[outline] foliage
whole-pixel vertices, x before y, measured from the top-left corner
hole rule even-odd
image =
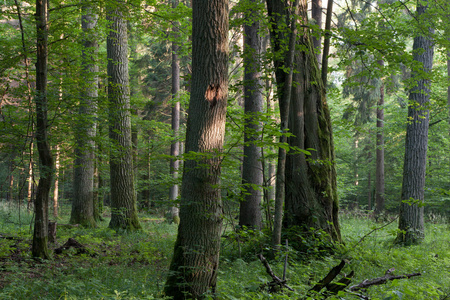
[[[31,259],[29,250],[31,242],[29,228],[32,217],[22,208],[20,219],[16,208],[3,204],[0,208],[0,262],[0,299],[160,299],[163,286],[175,239],[176,225],[164,222],[156,215],[140,214],[143,231],[121,235],[107,228],[108,212],[104,213],[104,219],[97,229],[58,226],[57,245],[51,245],[52,249],[59,247],[70,237],[74,238],[88,249],[88,254],[77,255],[76,251],[68,250],[48,261],[38,261]],[[426,223],[427,234],[423,244],[409,247],[399,247],[392,244],[396,231],[395,223],[374,232],[360,241],[372,229],[379,226],[362,214],[345,213],[341,217],[345,244],[339,247],[334,254],[319,252],[321,256],[309,256],[290,247],[282,247],[281,252],[269,262],[276,275],[282,276],[285,254],[288,254],[287,280],[295,292],[285,291],[275,294],[262,290],[261,286],[271,280],[256,255],[262,251],[269,253],[270,240],[264,234],[247,230],[228,234],[222,244],[217,292],[220,299],[282,299],[303,298],[309,289],[343,258],[351,262],[343,271],[347,273],[354,269],[356,275],[351,284],[356,284],[364,280],[379,277],[392,267],[396,269],[395,274],[422,272],[421,276],[410,279],[398,280],[383,285],[370,287],[366,293],[372,299],[439,299],[450,292],[447,284],[450,279],[449,223],[437,216],[434,223]],[[64,205],[61,215],[60,225],[67,222],[70,210]],[[353,295],[344,293],[338,299],[359,299]],[[15,240],[6,240],[2,238],[11,236]],[[238,239],[241,251],[239,256]]]

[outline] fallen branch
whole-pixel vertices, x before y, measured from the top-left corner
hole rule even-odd
[[[351,291],[355,291],[368,288],[369,287],[375,285],[380,285],[392,280],[399,279],[408,279],[412,277],[419,276],[422,274],[420,273],[414,273],[403,275],[394,275],[390,274],[396,269],[394,268],[390,268],[392,269],[387,270],[384,276],[369,280],[365,280],[357,285],[352,286],[348,289]]]
[[[265,267],[266,268],[266,272],[272,277],[273,281],[269,283],[268,284],[270,288],[270,291],[274,291],[274,288],[277,286],[282,287],[280,288],[284,287],[291,291],[294,291],[294,289],[293,289],[286,284],[286,280],[283,280],[274,274],[270,266],[267,261],[262,254],[257,254],[258,257]]]
[[[339,274],[344,267],[346,263],[346,261],[345,260],[341,260],[340,264],[336,266],[332,269],[329,272],[325,277],[312,288],[311,287],[310,291],[320,292],[323,288],[328,286],[337,275],[339,275]]]

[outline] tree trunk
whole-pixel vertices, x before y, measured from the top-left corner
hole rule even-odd
[[[30,143],[30,156],[28,168],[28,179],[27,200],[27,208],[28,212],[30,212],[32,208],[34,201],[33,202],[34,196],[34,174],[33,151],[34,144],[32,140]]]
[[[53,203],[53,215],[56,220],[58,218],[59,198],[59,186],[60,180],[59,182],[60,175],[59,177],[60,167],[60,149],[59,145],[56,145],[56,149],[55,166],[55,178],[54,182]]]
[[[316,57],[320,65],[321,63],[321,41],[322,13],[322,0],[312,0],[311,3],[311,14],[312,18],[315,22],[316,26],[318,26],[318,30],[314,30],[312,37],[313,45]]]
[[[430,88],[431,82],[429,77],[432,69],[433,57],[434,51],[432,37],[419,35],[414,38],[413,49],[413,60],[421,64],[421,69],[412,71],[412,76],[415,80],[415,85],[410,89],[406,137],[402,190],[399,220],[399,232],[396,239],[396,242],[408,245],[409,244],[419,243],[424,237],[424,207],[423,207],[425,183],[429,117]],[[421,2],[417,4],[417,15],[420,17],[425,13],[428,7],[426,2]],[[434,29],[429,28],[430,33],[434,33]]]
[[[328,0],[327,7],[327,11],[325,25],[325,32],[323,49],[322,54],[322,63],[321,76],[323,85],[326,90],[327,87],[328,64],[328,58],[330,46],[331,32],[330,34],[331,26],[331,19],[333,11],[333,6],[334,0]]]
[[[73,196],[72,209],[70,223],[76,224],[80,224],[87,227],[96,227],[96,222],[94,216],[94,188],[93,184],[94,178],[95,146],[95,141],[97,122],[98,74],[98,67],[96,63],[96,59],[98,48],[96,32],[96,28],[98,17],[95,12],[95,8],[85,0],[82,7],[82,28],[84,36],[82,56],[83,84],[80,100],[79,111],[76,130],[75,163],[74,169]]]
[[[107,59],[109,114],[109,135],[111,144],[110,165],[111,207],[111,219],[109,227],[115,229],[133,230],[141,228],[137,214],[133,173],[133,159],[131,135],[131,123],[129,89],[127,45],[127,23],[123,16],[123,1],[117,0],[107,10],[107,19],[110,25],[107,41]]]
[[[377,104],[377,120],[376,127],[377,125],[376,146],[376,181],[375,204],[375,215],[378,216],[384,212],[385,194],[385,187],[384,164],[384,134],[383,130],[384,124],[384,83],[383,80],[380,89],[380,96],[379,100]],[[385,61],[381,60],[377,63],[383,68],[384,66],[384,62]]]
[[[261,229],[261,207],[263,179],[263,173],[261,159],[261,148],[256,143],[260,140],[262,127],[259,120],[263,110],[263,98],[262,91],[263,83],[261,77],[261,39],[259,33],[260,28],[259,21],[255,19],[258,13],[253,9],[249,9],[246,14],[247,21],[244,26],[244,110],[245,114],[244,127],[244,150],[242,180],[243,186],[245,190],[240,205],[239,225],[257,229]],[[253,5],[257,5],[258,0],[252,0]]]
[[[216,282],[219,259],[223,214],[220,188],[221,154],[224,139],[228,83],[228,72],[227,68],[228,52],[228,0],[193,0],[192,47],[192,86],[187,125],[186,148],[185,153],[197,154],[185,161],[181,192],[180,223],[172,261],[165,288],[166,295],[176,300],[188,298],[202,298],[210,287],[214,293]]]
[[[299,149],[314,149],[307,158],[301,151],[291,151],[287,157],[286,166],[286,193],[284,227],[299,226],[307,230],[311,228],[321,229],[328,233],[332,239],[337,241],[341,240],[338,218],[338,205],[334,147],[329,110],[325,98],[325,90],[318,67],[317,61],[313,51],[308,29],[304,28],[298,35],[298,43],[304,51],[297,51],[295,58],[296,71],[294,75],[294,82],[292,94],[289,125],[290,132],[294,134],[288,140],[290,146]],[[307,23],[307,1],[302,0],[300,4],[300,19],[303,24]]]
[[[174,36],[174,40],[172,43],[172,97],[173,101],[172,112],[172,121],[171,125],[174,139],[171,145],[170,155],[172,156],[170,163],[170,170],[171,176],[175,182],[178,178],[179,162],[178,157],[180,153],[180,143],[178,139],[178,135],[180,124],[180,104],[179,100],[180,84],[180,64],[178,54],[179,45],[177,41],[179,37],[178,31],[179,23],[175,22],[172,29]],[[179,209],[176,203],[179,192],[179,186],[175,183],[170,187],[169,198],[172,204],[171,209],[171,217],[173,222],[179,224]],[[172,6],[174,9],[178,6],[179,0],[172,0]]]
[[[280,116],[280,131],[284,133],[288,131],[289,110],[291,99],[291,93],[296,35],[297,31],[296,20],[296,13],[299,1],[296,0],[293,5],[294,11],[290,11],[285,1],[277,0],[266,0],[270,21],[272,24],[270,31],[271,40],[274,57],[275,75],[278,89],[277,96],[279,100]],[[274,227],[272,235],[272,243],[274,247],[281,243],[281,232],[283,213],[283,205],[285,197],[285,180],[286,156],[287,150],[283,147],[279,147],[276,182]],[[287,136],[284,134],[280,136],[280,144],[287,144]],[[289,40],[287,52],[285,49],[286,40]],[[286,32],[286,28],[290,29]]]
[[[52,182],[53,172],[53,160],[48,140],[47,99],[47,77],[48,47],[47,43],[48,31],[48,4],[47,0],[36,0],[37,50],[36,75],[36,94],[35,98],[36,108],[36,141],[39,155],[40,165],[39,163],[40,177],[35,202],[35,218],[32,249],[32,256],[48,259],[49,257],[47,242],[48,242],[48,216],[49,194]]]

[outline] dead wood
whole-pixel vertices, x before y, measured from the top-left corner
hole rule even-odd
[[[344,267],[346,265],[346,261],[345,260],[341,260],[340,264],[331,269],[327,275],[318,283],[312,288],[311,287],[310,291],[320,292],[323,288],[328,286],[334,279],[337,275],[339,275],[341,271]]]
[[[269,264],[266,259],[262,254],[257,254],[258,257],[265,267],[266,268],[266,272],[273,278],[272,282],[268,283],[269,288],[269,292],[275,292],[278,287],[282,288],[284,287],[291,291],[295,291],[294,290],[286,284],[287,280],[283,280],[274,274]]]
[[[399,279],[408,279],[412,277],[419,276],[422,274],[420,273],[414,273],[402,275],[394,275],[390,274],[396,269],[394,268],[390,268],[392,269],[387,270],[384,276],[368,280],[367,279],[357,285],[352,286],[348,289],[351,291],[355,291],[368,288],[369,287],[375,285],[380,285],[392,280]]]
[[[69,238],[67,242],[62,246],[54,250],[55,254],[62,254],[64,250],[69,250],[67,249],[73,248],[77,250],[76,253],[79,254],[88,254],[89,252],[83,245],[74,239],[73,238]]]

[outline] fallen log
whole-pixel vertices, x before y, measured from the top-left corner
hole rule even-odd
[[[419,276],[422,274],[420,273],[421,272],[402,275],[392,275],[392,272],[395,271],[395,268],[390,268],[392,269],[387,270],[384,276],[376,278],[369,280],[367,279],[360,283],[356,285],[349,287],[350,292],[351,291],[355,291],[368,288],[369,287],[375,285],[380,285],[392,280],[399,279],[408,279],[412,277]]]

